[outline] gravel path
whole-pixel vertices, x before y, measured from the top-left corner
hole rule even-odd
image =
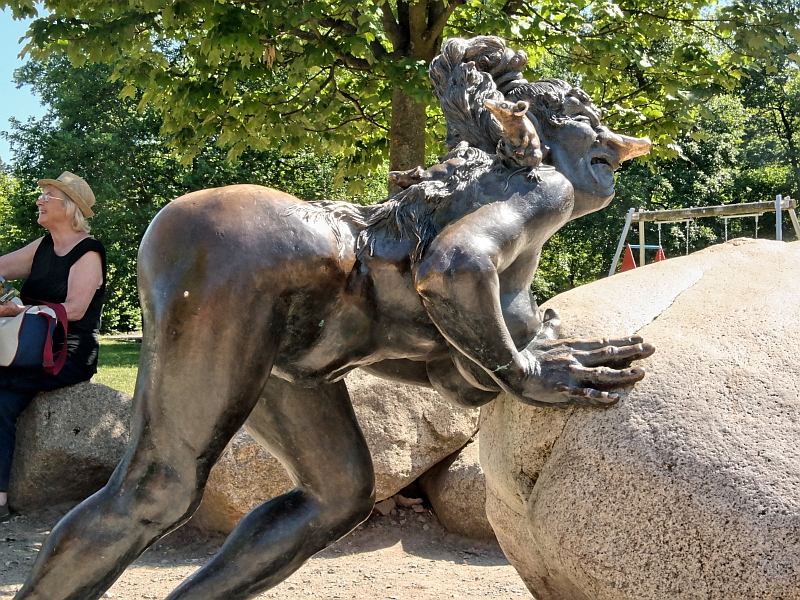
[[[285,582],[257,597],[290,600],[313,598],[425,600],[449,598],[476,599],[481,598],[528,599],[532,597],[495,542],[477,541],[452,534],[443,529],[429,510],[421,515],[401,510],[395,515],[382,516],[375,514],[347,537],[315,556]],[[105,596],[121,600],[162,599],[183,580],[210,559],[224,540],[221,536],[207,536],[189,527],[184,527],[165,538],[146,553],[127,570]],[[21,586],[47,534],[64,511],[51,510],[31,517],[15,517],[10,523],[0,524],[0,598],[11,598]]]

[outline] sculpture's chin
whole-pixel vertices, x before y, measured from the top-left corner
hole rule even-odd
[[[613,186],[609,190],[599,193],[595,191],[590,192],[576,188],[574,192],[574,206],[571,219],[574,219],[584,215],[601,209],[605,207],[611,202],[614,197],[615,193]]]

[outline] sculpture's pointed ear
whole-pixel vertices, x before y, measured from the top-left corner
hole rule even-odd
[[[514,114],[521,117],[526,114],[529,108],[529,102],[521,100],[517,102],[514,108]]]

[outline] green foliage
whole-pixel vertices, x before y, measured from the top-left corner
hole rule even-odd
[[[220,148],[209,143],[187,165],[169,148],[159,133],[160,120],[152,109],[137,110],[137,98],[119,98],[123,83],[108,81],[112,68],[103,64],[74,68],[65,57],[57,56],[46,62],[30,62],[17,72],[18,83],[30,85],[51,108],[41,120],[24,123],[14,122],[8,135],[15,158],[12,174],[16,185],[2,187],[4,180],[0,180],[0,193],[6,189],[1,242],[5,251],[15,249],[43,234],[37,223],[34,204],[38,178],[56,178],[64,169],[85,176],[97,196],[96,215],[91,221],[94,234],[107,248],[109,281],[103,331],[129,331],[141,328],[136,287],[136,252],[143,233],[157,211],[172,199],[193,190],[238,183],[257,183],[277,188],[305,199],[355,199],[334,183],[337,160],[329,155],[319,156],[306,149],[286,157],[277,149],[244,151],[237,162],[230,162]],[[363,181],[366,193],[357,199],[365,203],[385,196],[385,185],[381,180]]]
[[[651,2],[644,0],[553,0],[542,4],[510,0],[423,0],[413,3],[380,0],[241,2],[230,0],[48,0],[47,13],[32,23],[30,51],[37,58],[64,53],[75,63],[100,62],[116,65],[112,76],[124,83],[119,93],[160,111],[163,122],[162,132],[181,153],[185,165],[201,154],[210,138],[236,158],[248,148],[263,150],[281,145],[287,153],[312,145],[343,156],[336,176],[372,173],[384,163],[390,149],[391,100],[394,89],[432,105],[425,69],[445,35],[495,34],[503,36],[513,45],[526,48],[531,58],[531,77],[546,71],[554,61],[568,68],[574,77],[607,111],[608,123],[619,130],[648,135],[657,142],[656,153],[675,158],[679,151],[674,142],[693,120],[695,102],[719,91],[734,89],[749,65],[772,69],[772,58],[798,37],[798,12],[791,6],[758,4],[737,0],[717,6],[713,0]],[[19,15],[37,14],[31,0],[0,1]]]
[[[10,199],[16,192],[17,186],[16,182],[11,176],[4,172],[0,172],[0,221],[3,225],[0,229],[0,254],[4,254],[17,248],[18,246],[21,233],[18,227],[14,225],[12,220],[13,208]]]

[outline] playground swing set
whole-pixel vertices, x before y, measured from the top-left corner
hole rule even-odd
[[[776,212],[776,240],[782,241],[782,210],[788,210],[796,236],[800,240],[800,223],[796,214],[797,200],[777,195],[774,202],[745,203],[707,207],[648,211],[630,208],[608,276],[614,275],[624,247],[625,251],[620,273],[637,267],[632,250],[639,249],[639,264],[645,266],[645,250],[656,250],[654,263],[666,259],[661,243],[661,225],[682,222],[686,224],[686,253],[688,256],[691,223],[697,218],[718,217],[724,220],[725,242],[728,238],[728,219],[755,217],[755,237],[758,237],[758,218],[766,212]],[[646,245],[644,224],[648,222],[656,223],[658,230],[658,245]],[[625,244],[632,222],[638,222],[639,244]]]

